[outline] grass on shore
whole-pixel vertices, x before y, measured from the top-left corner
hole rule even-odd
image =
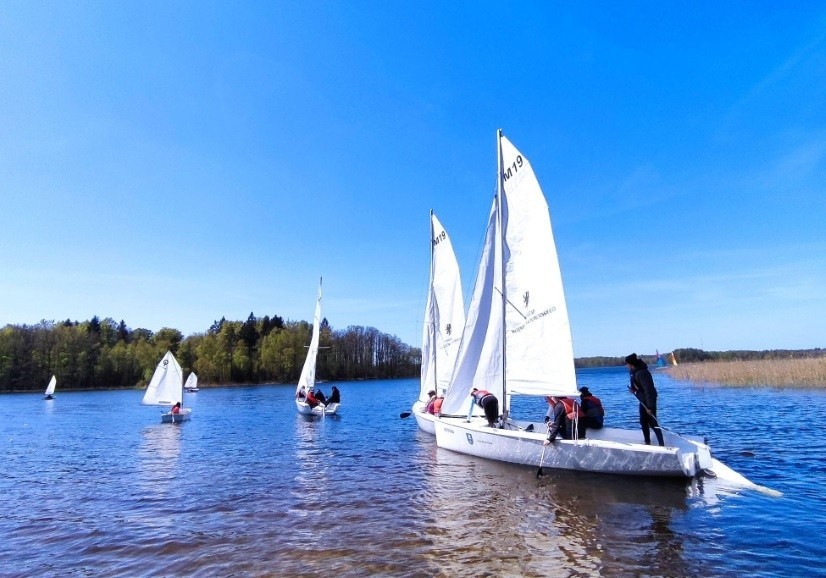
[[[826,357],[815,358],[714,361],[682,364],[678,366],[672,366],[667,369],[669,375],[675,379],[707,383],[715,383],[728,386],[764,386],[788,388],[826,388]]]

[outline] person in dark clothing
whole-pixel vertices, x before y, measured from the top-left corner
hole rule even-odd
[[[582,420],[588,429],[601,429],[604,424],[604,417],[605,413],[601,401],[589,391],[588,387],[583,386],[579,389],[580,393],[580,406],[585,416]]]
[[[650,428],[653,428],[660,446],[665,446],[663,435],[656,416],[657,393],[652,376],[645,362],[634,353],[625,357],[625,362],[629,369],[630,375],[630,384],[629,389],[640,402],[639,411],[640,423],[645,443],[650,445]]]
[[[317,388],[314,393],[315,398],[321,403],[326,405],[327,401],[326,396],[325,396],[320,388]]]
[[[488,391],[475,388],[473,388],[471,395],[473,398],[475,403],[484,410],[485,416],[490,427],[495,427],[499,416],[498,405],[498,401],[496,397]]]
[[[336,403],[341,403],[340,398],[340,392],[336,386],[332,386],[330,395],[327,399],[327,404]]]

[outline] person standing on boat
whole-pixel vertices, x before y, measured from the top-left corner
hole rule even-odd
[[[488,391],[475,388],[473,388],[471,395],[476,405],[477,405],[483,409],[487,420],[490,427],[495,427],[499,416],[498,408],[498,401],[496,397]]]
[[[584,386],[579,389],[580,393],[580,406],[584,415],[582,422],[587,429],[601,429],[604,424],[604,409],[600,400],[590,392],[588,387]]]
[[[653,428],[660,446],[665,446],[663,435],[656,416],[657,393],[652,376],[645,362],[634,353],[625,357],[625,362],[630,372],[630,383],[629,390],[633,393],[640,403],[639,408],[639,417],[645,444],[650,445],[650,428]]]

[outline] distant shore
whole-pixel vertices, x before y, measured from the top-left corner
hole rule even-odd
[[[753,387],[758,386],[797,389],[815,389],[826,388],[826,357],[814,358],[711,361],[687,363],[669,367],[665,370],[673,379],[737,387]]]

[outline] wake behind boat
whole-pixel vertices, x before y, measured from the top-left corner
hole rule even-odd
[[[319,347],[320,333],[322,286],[322,279],[320,279],[315,310],[313,320],[311,340],[299,380],[296,389],[295,404],[299,414],[310,416],[319,416],[332,415],[337,413],[340,403],[334,401],[326,404],[315,399],[313,393],[316,383],[316,360]]]
[[[589,429],[583,439],[558,440],[545,447],[545,424],[538,422],[515,420],[509,415],[511,398],[515,395],[578,397],[571,334],[560,269],[547,204],[528,160],[499,131],[497,136],[499,163],[497,194],[490,213],[486,237],[456,365],[442,407],[443,414],[434,422],[437,446],[458,452],[495,460],[540,467],[555,468],[630,475],[693,477],[715,465],[708,445],[699,437],[678,435],[663,428],[665,447],[644,445],[640,431],[614,428]],[[467,410],[473,387],[489,391],[504,403],[500,427],[490,427],[485,418],[473,416]]]
[[[171,351],[167,351],[157,367],[142,399],[142,405],[157,405],[171,407],[170,411],[161,414],[161,423],[181,423],[190,419],[191,409],[182,407],[183,399],[183,380],[181,368]]]

